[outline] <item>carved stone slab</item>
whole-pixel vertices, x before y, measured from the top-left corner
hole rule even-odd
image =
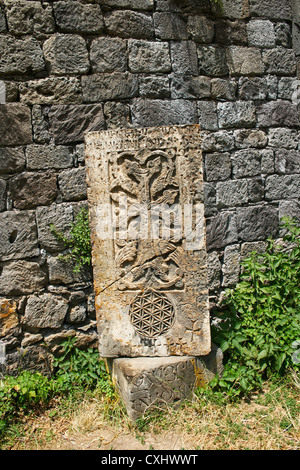
[[[202,159],[199,125],[138,129],[121,129],[89,133],[85,135],[86,151],[86,164],[94,278],[95,301],[98,323],[100,353],[101,357],[137,356],[206,355],[211,351],[208,298],[203,189]]]
[[[152,411],[156,408],[162,409],[168,406],[178,406],[184,400],[189,398],[194,390],[199,387],[203,387],[209,383],[217,374],[221,375],[223,370],[222,360],[223,356],[221,349],[212,344],[212,350],[209,355],[202,357],[180,356],[148,358],[150,357],[107,359],[107,365],[115,386],[127,410],[129,417],[134,420],[138,419],[146,413]]]

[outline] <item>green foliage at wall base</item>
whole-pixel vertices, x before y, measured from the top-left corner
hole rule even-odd
[[[222,377],[216,377],[211,384],[214,389],[226,392],[229,396],[234,397],[247,394],[260,387],[265,380],[273,374],[282,375],[290,368],[299,369],[299,362],[295,358],[295,345],[300,338],[300,229],[293,220],[284,219],[282,228],[286,229],[282,242],[276,242],[272,239],[268,239],[266,251],[262,254],[253,253],[242,262],[242,273],[240,281],[234,289],[227,291],[223,303],[224,311],[219,315],[220,323],[213,328],[213,341],[219,345],[224,353],[225,368]]]

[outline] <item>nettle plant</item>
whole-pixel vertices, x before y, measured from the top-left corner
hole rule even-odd
[[[65,261],[74,263],[73,271],[78,273],[83,266],[91,264],[91,244],[90,235],[89,218],[88,209],[82,208],[71,225],[69,237],[58,231],[52,223],[49,228],[59,241],[63,242],[67,251],[66,254],[59,255],[59,258],[65,260]]]
[[[211,385],[233,397],[249,393],[261,386],[266,379],[275,374],[283,375],[290,367],[299,371],[300,362],[295,351],[300,339],[300,228],[293,219],[284,218],[282,227],[286,230],[282,240],[276,242],[268,238],[265,254],[253,253],[242,262],[242,274],[239,282],[234,289],[227,290],[223,303],[224,310],[219,316],[221,320],[219,326],[213,327],[213,340],[223,349],[225,366],[222,377],[216,377]]]

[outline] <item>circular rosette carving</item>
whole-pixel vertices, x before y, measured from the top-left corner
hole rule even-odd
[[[168,332],[174,323],[175,317],[175,308],[172,302],[165,294],[151,290],[147,290],[137,295],[130,304],[129,309],[129,316],[134,327],[142,337],[155,338]]]

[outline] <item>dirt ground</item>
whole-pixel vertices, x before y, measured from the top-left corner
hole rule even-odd
[[[193,449],[192,443],[177,432],[166,432],[157,436],[147,433],[141,437],[135,437],[131,432],[118,434],[112,429],[108,427],[102,429],[82,435],[81,433],[69,435],[66,433],[62,435],[60,440],[47,448],[53,450],[184,450],[189,450]]]

